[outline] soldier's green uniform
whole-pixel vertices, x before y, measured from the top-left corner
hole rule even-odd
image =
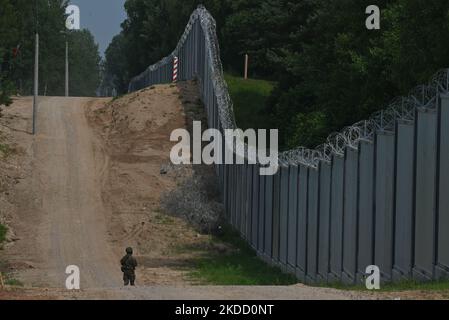
[[[126,251],[127,254],[121,259],[121,269],[124,275],[123,274],[124,285],[126,286],[130,284],[133,286],[135,285],[135,278],[136,280],[135,270],[137,266],[137,262],[135,258],[132,256],[133,252],[132,248],[127,248]]]

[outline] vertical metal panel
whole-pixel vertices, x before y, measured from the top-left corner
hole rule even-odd
[[[434,253],[435,239],[435,218],[436,166],[436,145],[437,119],[435,110],[419,110],[417,113],[417,132],[416,167],[415,220],[415,250],[414,273],[417,278],[432,278],[435,255]]]
[[[232,212],[233,218],[233,227],[237,229],[238,223],[237,224],[238,217],[238,212],[237,208],[238,204],[238,200],[237,195],[238,197],[238,191],[237,187],[238,183],[238,166],[233,165],[233,175],[232,194],[233,202],[232,206],[233,214]]]
[[[375,214],[375,264],[380,268],[383,278],[388,281],[391,277],[392,265],[393,247],[394,201],[393,197],[394,193],[394,157],[395,153],[394,137],[393,133],[385,132],[378,132],[376,139],[376,188],[375,203],[376,207]]]
[[[233,199],[233,226],[237,231],[238,229],[238,220],[239,222],[238,213],[238,200],[239,195],[238,192],[238,188],[239,180],[238,182],[239,176],[239,167],[235,165],[233,167],[233,183],[232,187]]]
[[[299,165],[299,180],[298,193],[299,197],[298,202],[298,216],[297,221],[298,225],[297,230],[298,234],[297,239],[297,264],[296,262],[297,269],[296,273],[300,279],[305,280],[305,276],[307,264],[307,216],[308,194],[308,168],[303,165]]]
[[[264,231],[265,233],[265,237],[264,252],[267,257],[272,258],[272,239],[273,217],[273,192],[274,180],[273,176],[266,176],[265,181],[265,227]]]
[[[414,160],[414,128],[413,123],[403,121],[397,123],[396,136],[396,179],[395,186],[396,190],[394,246],[394,271],[393,275],[397,280],[411,275],[412,263],[413,206]]]
[[[447,276],[449,272],[449,95],[442,95],[440,105],[440,122],[439,165],[439,194],[438,231],[437,269],[440,269],[440,276]]]
[[[229,166],[230,168],[230,179],[228,189],[229,187],[230,206],[231,212],[230,214],[231,218],[230,223],[231,221],[231,225],[235,227],[235,191],[236,191],[234,187],[236,182],[235,180],[236,174],[235,175],[236,167],[234,166]]]
[[[226,184],[225,189],[227,201],[226,211],[227,210],[226,214],[227,220],[230,224],[231,223],[232,215],[232,198],[230,190],[230,186],[232,179],[232,172],[230,166],[227,165],[226,168],[227,173],[226,176]]]
[[[246,169],[247,171],[247,164],[242,164],[244,165],[240,165],[241,169],[241,202],[240,206],[241,212],[241,216],[240,231],[244,239],[248,239],[246,237],[246,203],[247,191],[246,193],[247,187],[247,174]]]
[[[289,266],[294,268],[296,265],[297,239],[297,219],[298,189],[298,181],[299,177],[298,175],[299,171],[297,166],[290,166],[289,182],[288,221],[288,245],[287,243],[288,250],[288,254],[287,261]]]
[[[317,277],[319,282],[326,282],[329,271],[329,252],[330,212],[331,179],[331,164],[322,161],[319,166],[319,177],[320,181],[319,196],[319,220],[318,222],[319,226],[318,249],[318,275]]]
[[[229,214],[230,210],[229,199],[229,193],[228,189],[229,183],[229,166],[227,165],[223,165],[224,169],[224,178],[223,191],[224,207],[226,219],[228,221],[230,221],[230,217]]]
[[[241,211],[242,195],[242,165],[234,165],[236,168],[236,184],[234,185],[235,193],[235,223],[235,227],[237,231],[241,234],[241,221],[242,215]]]
[[[307,276],[307,280],[312,283],[316,280],[318,262],[318,216],[319,202],[318,204],[319,196],[319,173],[317,169],[311,168],[309,169],[308,184],[308,203],[307,226],[307,266],[306,270]]]
[[[356,278],[357,262],[357,236],[358,214],[358,150],[347,147],[345,155],[345,167],[344,190],[344,205],[343,228],[343,280],[348,283],[354,283]]]
[[[361,141],[359,145],[359,200],[358,249],[357,255],[358,267],[358,278],[360,279],[365,276],[366,267],[374,264],[374,179],[374,143],[367,141]]]
[[[342,223],[343,219],[343,200],[344,178],[344,158],[334,154],[332,162],[331,194],[331,207],[330,240],[330,269],[329,280],[331,281],[340,280],[342,271],[342,231],[343,227]]]
[[[246,181],[247,185],[246,186],[246,195],[247,193],[246,200],[245,210],[246,218],[246,228],[245,232],[247,241],[251,244],[252,238],[252,206],[253,204],[252,199],[253,183],[252,176],[253,178],[253,173],[254,165],[248,165],[247,163]]]
[[[280,184],[281,188],[280,195],[280,232],[279,239],[280,237],[279,250],[279,261],[285,265],[287,264],[288,236],[289,227],[288,224],[288,216],[289,194],[289,174],[290,172],[289,167],[281,167],[281,180]]]
[[[252,175],[253,184],[252,191],[252,232],[251,230],[252,238],[252,244],[254,248],[258,249],[258,235],[259,231],[258,228],[260,212],[259,205],[260,186],[259,173],[259,167],[256,165],[254,165]]]
[[[272,257],[274,261],[279,261],[279,248],[280,226],[280,184],[282,168],[273,176],[273,220],[272,225],[273,223],[272,234]]]
[[[259,188],[259,205],[258,238],[258,248],[260,253],[264,253],[265,251],[265,213],[266,209],[265,204],[266,190],[265,186],[266,176],[259,175],[259,180],[260,181]]]

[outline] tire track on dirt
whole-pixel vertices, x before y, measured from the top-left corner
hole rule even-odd
[[[95,152],[101,152],[101,148],[95,146],[94,139],[86,119],[84,110],[87,103],[94,99],[84,98],[55,98],[46,98],[39,105],[38,122],[38,134],[35,139],[33,148],[35,152],[34,175],[41,183],[39,189],[33,191],[40,196],[42,205],[38,209],[43,218],[41,227],[36,239],[39,243],[42,264],[35,272],[41,272],[42,282],[56,288],[63,288],[65,283],[65,270],[68,265],[78,265],[81,273],[81,284],[83,288],[111,288],[120,286],[121,280],[117,258],[112,252],[107,241],[106,216],[101,196],[102,184],[102,171],[107,165],[96,162]]]

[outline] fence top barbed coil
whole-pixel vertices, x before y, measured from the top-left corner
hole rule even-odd
[[[279,153],[279,164],[283,166],[294,165],[302,165],[317,168],[321,160],[327,162],[331,161],[333,156],[343,156],[347,147],[357,149],[361,141],[373,141],[377,131],[394,132],[397,120],[414,121],[416,109],[432,109],[436,107],[438,94],[449,92],[449,69],[442,69],[434,75],[428,85],[416,86],[406,97],[398,97],[391,102],[386,109],[376,112],[367,120],[360,121],[351,126],[345,128],[341,131],[330,134],[325,143],[314,149],[302,147]],[[171,54],[149,67],[141,74],[132,79],[129,86],[129,92],[137,90],[144,86],[142,82],[151,73],[166,65],[171,64],[175,56],[178,56],[190,33],[195,24],[199,22],[204,33],[207,56],[210,62],[210,72],[212,76],[213,87],[217,104],[221,130],[237,128],[233,106],[223,74],[219,45],[216,33],[216,23],[214,19],[204,6],[200,5],[192,14],[181,38],[176,48]]]

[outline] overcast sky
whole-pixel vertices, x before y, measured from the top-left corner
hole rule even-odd
[[[106,49],[113,37],[119,33],[121,29],[120,27],[121,23],[126,19],[126,14],[123,6],[126,0],[70,0],[70,3],[79,6],[80,10],[81,28],[89,29],[94,36],[96,41],[99,45],[101,55],[103,56]]]

